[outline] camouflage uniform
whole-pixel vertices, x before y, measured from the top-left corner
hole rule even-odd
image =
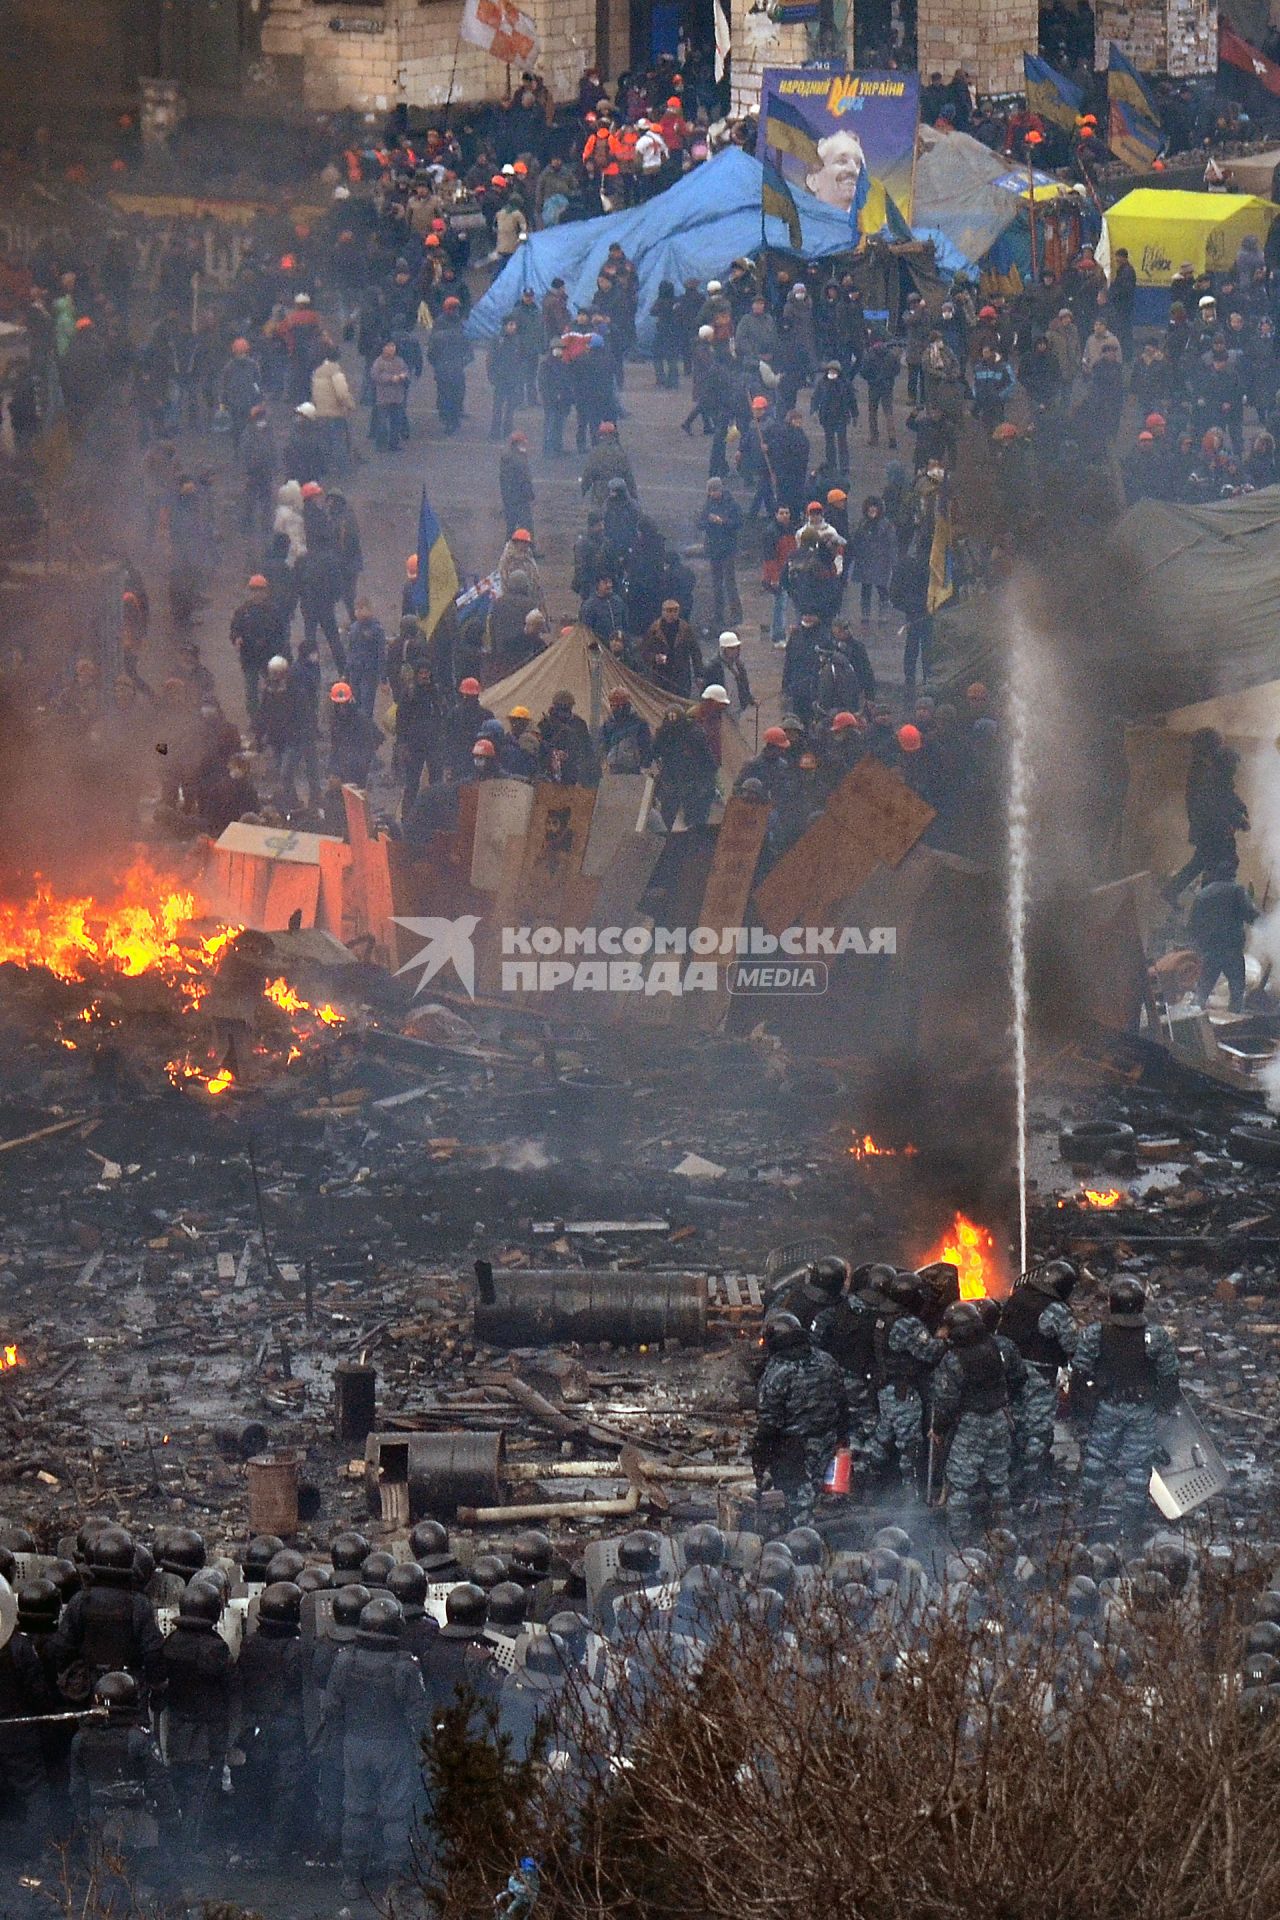
[[[924,1446],[923,1425],[924,1390],[930,1374],[945,1352],[944,1344],[929,1333],[922,1320],[908,1312],[881,1313],[877,1318],[877,1353],[882,1377],[877,1392],[878,1419],[868,1445],[873,1465],[886,1469],[896,1456],[902,1477],[919,1481]]]
[[[1012,1421],[1009,1402],[1024,1385],[1027,1368],[1013,1344],[988,1334],[972,1344],[949,1350],[935,1371],[931,1385],[932,1420],[936,1430],[953,1432],[945,1468],[949,1519],[957,1526],[971,1519],[977,1494],[983,1490],[993,1510],[1008,1501]]]
[[[1003,1334],[1011,1338],[1026,1363],[1026,1383],[1014,1409],[1015,1433],[1020,1478],[1029,1482],[1043,1477],[1051,1461],[1057,1400],[1057,1369],[1068,1364],[1076,1351],[1079,1333],[1069,1307],[1054,1292],[1045,1292],[1030,1281],[1017,1290],[1005,1307],[1001,1325]]]
[[[757,1401],[758,1423],[754,1449],[761,1464],[770,1466],[775,1483],[790,1494],[795,1508],[807,1510],[822,1487],[825,1474],[836,1447],[848,1440],[849,1408],[840,1369],[828,1353],[812,1347],[802,1351],[782,1353],[769,1360],[759,1385]]]
[[[877,1420],[874,1348],[875,1304],[883,1305],[879,1296],[852,1295],[827,1304],[813,1322],[812,1333],[815,1344],[831,1354],[841,1368],[850,1409],[851,1426],[858,1438],[863,1439],[871,1435]]]
[[[1083,1452],[1080,1491],[1086,1514],[1096,1513],[1108,1478],[1118,1474],[1123,1482],[1123,1513],[1127,1527],[1139,1528],[1145,1513],[1150,1475],[1156,1455],[1156,1412],[1173,1404],[1177,1392],[1179,1369],[1175,1345],[1169,1331],[1161,1326],[1107,1322],[1093,1323],[1082,1332],[1071,1366],[1072,1380],[1095,1382],[1098,1401]]]

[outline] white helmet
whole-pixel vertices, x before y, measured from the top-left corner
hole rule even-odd
[[[712,683],[703,689],[701,697],[703,701],[726,707],[730,705],[730,698],[724,686],[717,683]]]
[[[288,671],[289,662],[284,656],[276,655],[268,661],[267,668],[268,674],[279,675]]]
[[[720,634],[718,644],[721,650],[728,648],[735,649],[741,645],[740,639],[737,633],[731,630],[726,630]]]
[[[710,325],[704,325],[699,327],[698,332],[698,338],[702,341],[710,341],[714,339],[714,328]]]
[[[719,280],[714,279],[707,281],[706,291],[708,295],[712,295],[719,294],[722,290],[722,284]]]

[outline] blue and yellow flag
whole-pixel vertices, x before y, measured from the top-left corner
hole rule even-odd
[[[954,595],[955,587],[952,542],[952,506],[949,482],[945,480],[935,499],[933,528],[929,556],[926,607],[930,615],[936,612]]]
[[[1139,72],[1112,40],[1109,50],[1108,81],[1108,101],[1120,100],[1129,105],[1137,115],[1159,126],[1160,114],[1156,100]]]
[[[794,160],[806,172],[815,171],[819,166],[818,143],[800,108],[775,94],[769,98],[763,128],[763,145],[777,154]]]
[[[1026,53],[1024,57],[1024,90],[1029,108],[1047,122],[1073,134],[1084,100],[1083,90],[1060,74],[1039,57]]]
[[[802,251],[802,225],[796,202],[790,188],[781,173],[767,161],[762,166],[762,217],[771,216],[783,221],[787,227],[789,244],[794,251]]]
[[[421,500],[417,543],[418,573],[409,596],[409,605],[421,624],[425,637],[430,638],[446,609],[452,605],[459,589],[459,579],[453,558],[438,521],[429,503],[424,486]]]
[[[1163,138],[1160,127],[1137,113],[1126,100],[1113,98],[1109,100],[1107,144],[1114,158],[1134,171],[1150,171],[1162,148]]]

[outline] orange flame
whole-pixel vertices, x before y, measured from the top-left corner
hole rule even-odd
[[[60,899],[46,879],[38,877],[33,897],[20,904],[0,903],[0,963],[44,967],[67,981],[83,978],[91,968],[135,977],[155,969],[172,976],[209,961],[233,930],[211,942],[197,943],[195,953],[179,944],[179,933],[197,914],[195,894],[188,888],[156,873],[145,859],[140,859],[123,876],[112,899],[105,901],[86,896]]]
[[[1124,1197],[1118,1188],[1099,1190],[1084,1188],[1080,1196],[1089,1207],[1099,1209],[1108,1209],[1117,1206]]]
[[[339,1026],[344,1024],[345,1016],[328,1003],[318,1006],[303,999],[282,976],[264,985],[264,997],[288,1015],[294,1016],[300,1013],[309,1014],[327,1026]]]
[[[0,1371],[8,1371],[17,1368],[21,1363],[21,1358],[18,1347],[14,1344],[7,1344],[0,1348]]]
[[[919,1150],[911,1143],[900,1149],[878,1144],[868,1132],[860,1138],[856,1137],[847,1150],[850,1155],[859,1161],[874,1158],[914,1157]]]
[[[1003,1273],[994,1238],[989,1230],[971,1221],[961,1213],[956,1213],[950,1228],[920,1262],[921,1266],[944,1262],[958,1267],[961,1299],[971,1300],[1004,1293]]]

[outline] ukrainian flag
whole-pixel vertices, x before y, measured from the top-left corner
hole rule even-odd
[[[944,482],[935,499],[933,528],[929,556],[926,607],[930,615],[938,611],[955,593],[954,565],[952,547],[952,506],[949,482]]]
[[[1060,74],[1036,55],[1024,54],[1024,90],[1029,108],[1046,121],[1072,134],[1084,100],[1083,90]]]
[[[790,188],[780,172],[767,162],[762,164],[762,216],[772,216],[786,223],[790,247],[798,253],[802,248],[802,226],[799,212]]]
[[[1119,100],[1129,105],[1137,115],[1159,127],[1160,115],[1155,99],[1136,68],[1112,41],[1109,50],[1108,83],[1108,102]]]
[[[1134,171],[1150,170],[1162,147],[1163,137],[1160,128],[1136,112],[1126,100],[1111,98],[1109,102],[1107,144],[1114,158]]]
[[[820,164],[816,141],[801,110],[775,94],[769,100],[764,128],[764,143],[767,148],[798,163],[804,171],[816,171]]]
[[[459,578],[453,558],[438,521],[429,503],[424,486],[421,499],[417,541],[418,571],[409,600],[412,611],[418,618],[426,638],[430,638],[446,609],[451,606],[459,590]]]

